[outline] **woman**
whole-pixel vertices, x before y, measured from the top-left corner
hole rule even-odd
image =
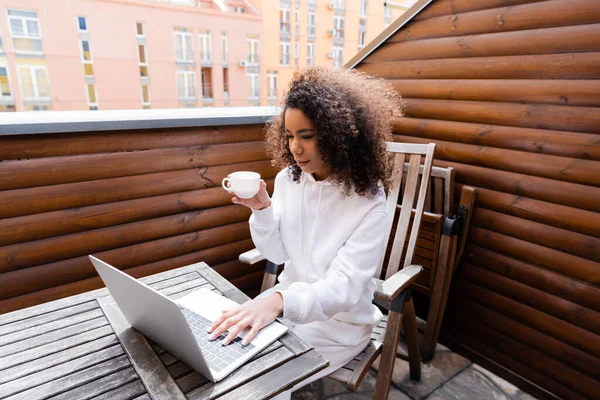
[[[391,183],[392,161],[386,150],[385,141],[391,140],[391,118],[401,116],[401,101],[399,95],[382,81],[356,72],[312,67],[294,75],[284,101],[282,113],[267,124],[266,146],[275,166],[283,167],[276,177],[273,198],[269,197],[263,180],[258,193],[251,199],[232,198],[233,202],[251,208],[250,227],[253,241],[260,252],[273,263],[285,263],[285,268],[278,278],[278,284],[255,299],[224,313],[211,327],[212,337],[217,337],[226,330],[230,332],[224,342],[228,343],[247,327],[251,328],[244,342],[249,342],[260,329],[278,317],[295,333],[308,342],[330,361],[329,367],[301,383],[299,387],[339,369],[363,350],[368,343],[372,329],[380,321],[381,313],[372,303],[375,286],[373,276],[384,255],[385,223],[385,193]]]

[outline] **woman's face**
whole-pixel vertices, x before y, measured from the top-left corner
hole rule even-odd
[[[313,123],[301,110],[293,108],[288,108],[285,112],[285,132],[288,142],[289,148],[297,164],[305,173],[312,174],[316,180],[323,180],[328,177],[329,171],[322,158],[317,142],[317,133]]]

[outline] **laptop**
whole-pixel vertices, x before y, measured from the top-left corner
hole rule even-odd
[[[249,332],[248,328],[244,330],[227,346],[221,345],[228,332],[211,342],[208,338],[207,328],[221,315],[222,310],[237,306],[237,303],[206,288],[201,288],[175,301],[99,259],[90,255],[90,259],[120,309],[131,326],[150,338],[211,381],[218,382],[283,335],[287,330],[286,326],[276,321],[260,330],[249,345],[242,346],[242,340]]]

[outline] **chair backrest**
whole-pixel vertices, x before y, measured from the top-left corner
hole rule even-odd
[[[404,166],[400,168],[395,168],[393,178],[394,186],[388,197],[386,206],[388,214],[386,229],[387,233],[385,247],[387,248],[400,195],[402,195],[400,204],[405,205],[410,204],[410,207],[402,207],[393,239],[393,244],[386,270],[386,279],[412,262],[422,217],[425,207],[433,163],[435,144],[412,144],[387,142],[387,150],[395,154],[394,161],[395,166]],[[429,201],[429,207],[440,207],[451,207],[451,199],[433,199],[430,194]],[[407,237],[409,238],[404,263],[400,265]],[[377,270],[375,277],[379,278],[383,267],[383,260]],[[409,223],[414,212],[413,224]]]

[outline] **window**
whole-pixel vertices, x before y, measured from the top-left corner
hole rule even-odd
[[[316,15],[314,11],[309,11],[308,14],[308,36],[313,38],[316,34]]]
[[[309,65],[313,65],[315,61],[314,59],[315,49],[315,44],[313,43],[308,43],[307,46],[307,64]]]
[[[140,71],[140,76],[143,77],[148,77],[148,64],[147,55],[145,47],[146,46],[142,44],[138,44],[138,52]]]
[[[222,60],[224,65],[228,65],[228,38],[227,33],[223,32],[221,36],[221,42]]]
[[[287,8],[281,8],[280,11],[280,33],[283,34],[289,34],[290,32],[290,10]]]
[[[334,16],[334,24],[335,36],[333,36],[337,39],[343,39],[344,37],[344,17],[342,16]]]
[[[360,18],[367,18],[367,0],[361,0],[360,3]]]
[[[260,74],[251,73],[247,74],[248,77],[249,99],[255,100],[259,99],[260,95],[259,76],[259,75]]]
[[[241,6],[234,6],[233,8],[232,6],[233,12],[238,13],[245,13],[245,7]]]
[[[47,70],[45,66],[18,66],[19,75],[22,87],[22,92],[24,100],[50,100],[50,91]]]
[[[202,68],[201,72],[202,86],[202,95],[203,99],[212,99],[213,97],[212,73],[212,68]]]
[[[387,7],[385,7],[384,10],[384,27],[386,28],[390,25],[392,16],[392,12],[391,8]]]
[[[2,97],[11,96],[11,92],[8,75],[8,70],[6,66],[0,66],[0,97]]]
[[[267,83],[268,91],[267,96],[272,99],[274,98],[276,99],[278,95],[278,80],[277,71],[271,71],[267,73]]]
[[[187,62],[189,63],[194,62],[193,47],[193,40],[192,33],[185,28],[181,28],[175,30],[175,39],[176,61],[179,62]]]
[[[223,71],[223,84],[224,96],[224,100],[225,102],[229,102],[229,83],[228,68],[224,68]]]
[[[142,84],[141,88],[142,100],[142,107],[143,109],[147,109],[151,108],[150,97],[150,92],[149,85],[147,84]]]
[[[343,59],[343,47],[335,46],[333,48],[334,55],[333,60],[333,66],[338,68],[342,67]]]
[[[136,22],[136,36],[141,38],[145,37],[145,28],[143,23],[141,22]]]
[[[86,17],[82,16],[78,16],[77,19],[78,28],[78,32],[87,32],[87,24]]]
[[[178,96],[180,100],[192,99],[196,99],[196,73],[192,71],[177,71],[177,84]]]
[[[299,49],[299,43],[296,42],[294,46],[295,52],[294,50],[295,62],[296,66],[300,65],[299,64],[299,54],[300,50]]]
[[[296,36],[298,36],[300,31],[300,12],[299,10],[295,10],[295,32]],[[296,2],[297,6],[299,5],[299,2]]]
[[[363,47],[365,46],[365,42],[366,32],[362,31],[363,32],[359,32],[359,47]]]
[[[212,61],[211,50],[212,46],[211,45],[211,37],[210,32],[206,31],[199,34],[199,41],[200,61],[205,63],[209,63]]]
[[[341,10],[345,9],[346,3],[346,1],[344,0],[334,0],[334,7],[335,9],[339,9]]]
[[[94,75],[92,58],[89,41],[85,40],[81,40],[81,48],[82,60],[84,67],[84,76],[92,76]]]
[[[259,39],[257,38],[247,38],[248,52],[248,64],[252,66],[254,66],[258,65],[259,57]]]
[[[285,66],[289,66],[290,62],[290,43],[288,42],[280,42],[280,65]]]
[[[24,54],[41,54],[42,52],[41,34],[36,12],[8,10],[8,15],[10,27],[10,31],[12,36],[16,52]]]
[[[98,103],[96,87],[94,84],[86,84],[86,95],[88,102],[88,106],[90,110],[98,110]]]

